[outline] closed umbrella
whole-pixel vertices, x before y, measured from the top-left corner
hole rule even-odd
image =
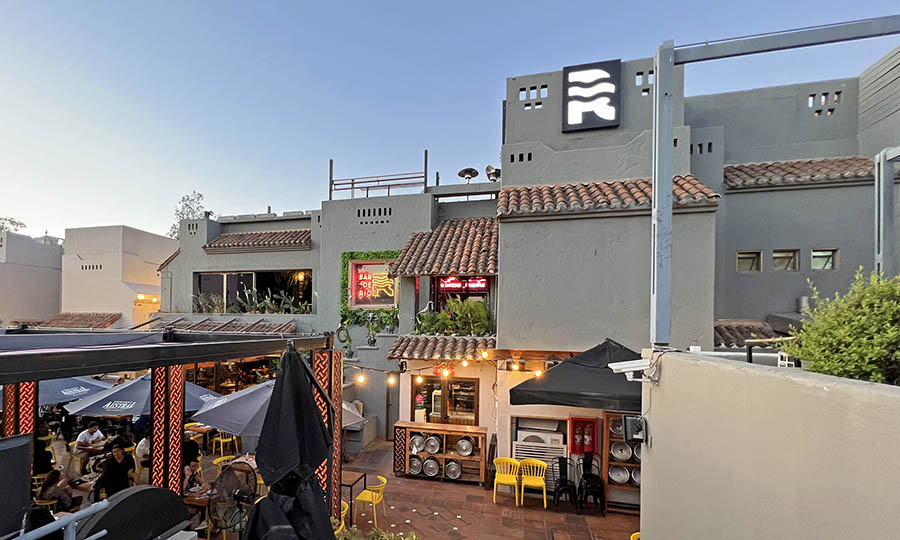
[[[263,427],[263,423],[275,383],[271,380],[206,402],[198,412],[193,415],[192,419],[225,432],[245,437],[259,437]]]
[[[138,416],[149,415],[151,411],[151,375],[144,376],[104,390],[93,395],[65,405],[64,408],[71,414],[100,417],[105,416]],[[184,400],[185,404],[184,411],[195,411],[201,409],[204,403],[219,398],[220,394],[191,383],[186,383]]]
[[[51,405],[59,403],[66,403],[90,396],[113,386],[108,383],[87,377],[69,377],[59,379],[41,380],[39,383],[39,405]]]

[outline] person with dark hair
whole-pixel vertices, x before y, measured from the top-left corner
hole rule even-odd
[[[45,443],[41,440],[39,440],[39,432],[35,431],[33,435],[33,451],[32,474],[35,475],[48,473],[53,469],[52,464],[52,453],[47,450]]]
[[[104,452],[110,452],[113,445],[117,444],[124,448],[128,448],[134,444],[132,439],[128,436],[126,428],[122,426],[115,427],[116,436],[104,445]]]
[[[57,500],[57,511],[70,511],[76,509],[81,506],[83,499],[81,496],[73,497],[73,491],[67,479],[62,476],[60,470],[54,469],[50,471],[41,488],[37,498],[44,500]]]
[[[106,438],[99,429],[99,423],[95,421],[91,421],[86,429],[79,434],[76,440],[75,456],[82,456],[89,455],[97,449],[97,444]]]
[[[103,462],[101,475],[94,484],[94,500],[99,501],[99,493],[101,489],[105,490],[108,497],[131,486],[135,479],[135,466],[133,458],[124,452],[124,448],[118,443],[112,445],[111,455]]]
[[[183,466],[187,466],[192,461],[196,459],[198,462],[201,454],[199,444],[195,441],[187,437],[185,437],[182,444],[183,462]]]

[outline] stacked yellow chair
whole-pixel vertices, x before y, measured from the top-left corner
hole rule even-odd
[[[386,517],[386,508],[383,493],[388,481],[384,476],[378,475],[379,485],[371,486],[358,495],[356,499],[357,506],[354,511],[355,515],[361,505],[370,504],[372,507],[373,519],[375,527],[378,528],[377,519],[377,504],[382,504],[383,510]]]
[[[519,465],[519,472],[521,476],[521,486],[520,503],[524,506],[524,496],[526,488],[537,488],[542,490],[543,494],[543,505],[546,510],[547,505],[546,484],[545,480],[547,463],[538,459],[523,459]]]
[[[345,519],[349,509],[349,504],[345,501],[341,501],[341,515],[340,522],[338,527],[334,529],[334,533],[339,533],[344,531],[346,527],[345,523]]]
[[[32,484],[33,496],[36,497],[39,495],[45,481],[49,474],[50,473],[43,473],[43,474],[32,475]]]
[[[221,475],[223,468],[231,463],[236,457],[232,455],[229,455],[213,459],[213,464],[215,468],[217,477]]]
[[[504,457],[494,459],[495,474],[493,488],[493,501],[496,505],[497,486],[502,485],[512,486],[514,488],[515,502],[517,507],[519,503],[519,485],[518,481],[520,462],[516,459]]]

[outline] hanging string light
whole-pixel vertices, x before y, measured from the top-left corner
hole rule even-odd
[[[464,359],[461,363],[462,367],[468,367],[468,361]]]
[[[387,382],[389,385],[393,385],[396,383],[396,379],[395,376],[392,375],[388,377]]]
[[[541,369],[539,369],[534,372],[536,378],[537,377],[541,377],[541,376],[543,372]]]
[[[423,381],[424,380],[422,376],[420,375],[419,374],[416,378],[416,383],[417,383],[421,384]]]
[[[365,383],[366,379],[365,375],[361,373],[357,375],[356,380],[357,383],[361,384]]]

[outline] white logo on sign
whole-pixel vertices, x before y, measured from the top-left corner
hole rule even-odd
[[[199,395],[199,399],[205,402],[213,400],[217,398],[217,396],[212,395],[208,393],[200,396]]]
[[[105,410],[125,410],[133,408],[137,403],[133,401],[112,401],[105,404],[101,407]]]
[[[89,391],[89,389],[85,387],[81,386],[74,387],[68,388],[61,390],[61,393],[66,396],[72,396],[81,394]]]
[[[616,86],[609,82],[600,82],[591,86],[570,86],[567,91],[569,98],[595,98],[584,101],[580,100],[570,99],[567,104],[568,110],[568,123],[572,125],[582,124],[584,120],[583,115],[587,113],[593,113],[603,120],[611,121],[616,119],[617,110],[610,103],[610,98],[599,94],[615,94]],[[601,69],[594,68],[581,71],[569,72],[568,77],[570,83],[589,84],[611,78],[609,73]]]

